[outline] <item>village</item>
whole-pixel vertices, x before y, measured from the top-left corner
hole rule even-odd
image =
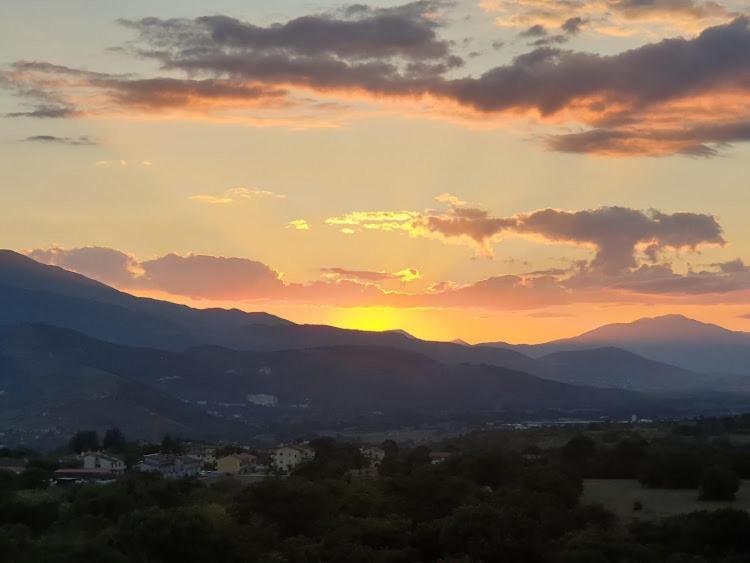
[[[270,478],[285,478],[301,466],[316,459],[316,450],[310,442],[282,444],[266,449],[234,445],[191,442],[185,442],[167,447],[161,446],[157,452],[143,454],[135,461],[129,460],[127,455],[115,453],[102,448],[89,449],[76,453],[66,453],[57,460],[60,467],[55,469],[49,482],[50,486],[64,486],[87,483],[107,484],[135,472],[157,475],[167,480],[194,479],[209,481],[224,478],[233,478],[243,483],[248,484]],[[360,467],[352,468],[346,472],[345,479],[352,481],[362,481],[376,479],[380,476],[379,468],[386,455],[386,451],[382,446],[364,445],[358,448],[363,462]],[[0,472],[5,471],[20,474],[32,467],[28,459],[21,456],[0,458]],[[429,452],[429,459],[431,464],[440,464],[452,455],[447,452]]]

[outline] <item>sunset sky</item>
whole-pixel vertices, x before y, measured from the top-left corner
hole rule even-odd
[[[536,342],[572,335],[603,324],[674,312],[750,332],[750,6],[741,0],[516,0],[323,3],[294,0],[130,0],[31,0],[0,2],[0,244],[128,291],[203,307],[218,306],[267,311],[295,321],[376,330],[402,328],[420,337],[444,340]]]

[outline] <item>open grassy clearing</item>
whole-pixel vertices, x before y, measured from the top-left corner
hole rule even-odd
[[[617,515],[625,524],[635,519],[653,519],[701,510],[714,510],[728,507],[750,511],[750,481],[743,481],[736,500],[732,502],[714,502],[698,501],[698,490],[644,489],[636,479],[586,479],[584,483],[584,492],[582,500],[585,503],[599,503]],[[639,512],[632,509],[636,501],[640,501],[644,507]]]

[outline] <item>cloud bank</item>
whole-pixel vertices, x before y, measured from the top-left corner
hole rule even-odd
[[[263,263],[245,258],[170,254],[143,261],[119,250],[97,247],[66,249],[57,247],[33,250],[28,254],[40,262],[61,266],[125,290],[173,295],[219,302],[260,302],[273,301],[335,306],[445,307],[471,307],[495,309],[535,309],[570,303],[638,303],[737,301],[747,300],[750,293],[750,268],[739,258],[678,272],[670,264],[671,252],[696,252],[706,246],[726,244],[720,224],[713,215],[686,212],[668,213],[651,209],[646,211],[617,207],[570,211],[544,209],[506,217],[495,217],[483,210],[458,205],[443,213],[395,211],[356,212],[328,220],[329,225],[358,231],[371,230],[437,238],[444,241],[463,240],[482,250],[503,236],[529,237],[543,244],[569,244],[592,249],[592,258],[561,267],[493,276],[470,283],[459,284],[448,280],[424,280],[421,272],[412,266],[395,272],[337,267],[320,268],[320,278],[302,282],[286,282],[280,272]]]
[[[120,23],[135,32],[135,40],[122,49],[125,53],[156,60],[166,76],[146,77],[87,71],[41,61],[17,61],[0,73],[0,85],[15,92],[30,108],[9,114],[18,117],[82,117],[90,115],[129,115],[134,111],[165,114],[177,118],[245,119],[248,123],[302,125],[320,112],[348,113],[339,105],[342,100],[364,100],[375,104],[392,100],[415,104],[439,115],[503,119],[515,116],[531,116],[550,126],[566,125],[566,129],[542,137],[545,148],[555,151],[613,156],[714,156],[728,144],[750,140],[750,20],[714,3],[695,0],[602,0],[598,2],[554,2],[548,0],[484,3],[485,10],[516,10],[507,23],[520,27],[527,39],[538,41],[529,52],[475,75],[467,74],[455,43],[443,38],[450,3],[425,0],[390,8],[353,5],[334,12],[310,15],[267,26],[220,15],[194,18],[124,20]],[[624,21],[688,21],[700,27],[684,37],[673,37],[614,54],[606,55],[559,48],[561,44],[602,21],[598,10]]]

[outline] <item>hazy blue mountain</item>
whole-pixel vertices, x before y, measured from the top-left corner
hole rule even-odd
[[[142,381],[133,370],[114,372],[80,360],[81,354],[96,348],[98,342],[72,332],[50,327],[20,325],[0,328],[0,428],[5,432],[42,437],[54,441],[56,436],[63,438],[80,429],[102,429],[116,425],[131,435],[156,440],[166,433],[201,437],[239,437],[245,430],[235,422],[220,419]]]
[[[611,347],[550,353],[538,359],[542,369],[539,374],[550,379],[575,384],[602,387],[614,387],[642,391],[664,392],[711,386],[713,378],[671,365],[651,360],[619,348]]]
[[[492,343],[481,346],[515,350],[534,357],[539,357],[555,352],[607,347],[619,347],[648,358],[697,372],[750,375],[750,333],[731,331],[714,324],[704,323],[679,315],[667,315],[653,318],[644,318],[633,322],[606,325],[573,338],[559,340],[537,345],[512,345],[505,343]]]
[[[344,346],[271,352],[241,352],[216,346],[200,347],[181,352],[124,346],[101,341],[70,330],[42,325],[19,325],[0,329],[0,428],[18,428],[30,431],[54,428],[69,434],[81,428],[118,425],[133,436],[150,437],[166,432],[195,436],[217,435],[237,436],[242,422],[248,435],[261,424],[282,426],[286,420],[304,421],[310,431],[330,423],[376,416],[387,421],[403,416],[473,416],[481,412],[504,412],[583,411],[602,414],[635,410],[651,403],[636,393],[612,389],[600,389],[560,383],[496,366],[443,364],[420,354],[391,348]]]
[[[520,371],[556,381],[603,387],[615,387],[644,391],[691,388],[700,382],[695,373],[699,368],[681,370],[655,361],[652,347],[658,344],[661,351],[675,342],[714,342],[731,337],[735,347],[745,342],[748,336],[679,317],[666,317],[625,325],[610,325],[575,338],[537,346],[517,347],[513,351],[502,345],[469,346],[462,342],[432,342],[420,340],[402,331],[369,332],[314,325],[300,325],[263,313],[247,313],[237,310],[210,309],[202,310],[162,301],[135,297],[61,268],[44,265],[12,251],[0,251],[0,325],[37,323],[71,329],[98,339],[119,344],[179,352],[191,347],[211,345],[243,351],[270,351],[342,346],[377,346],[416,353],[445,364],[486,364]],[[589,355],[584,354],[542,358],[549,353],[607,347],[621,347],[635,353],[639,344],[652,361],[611,350]],[[704,371],[722,371],[711,364]],[[712,339],[705,336],[706,329],[716,336]]]

